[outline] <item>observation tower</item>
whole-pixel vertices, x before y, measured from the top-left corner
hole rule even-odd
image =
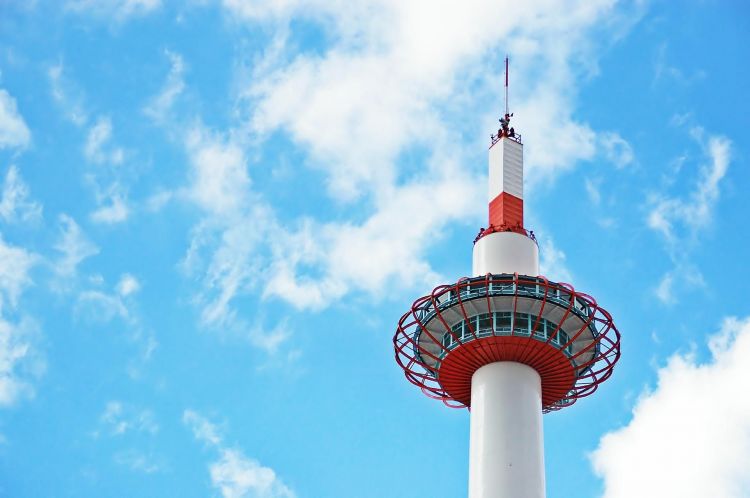
[[[542,414],[564,408],[595,392],[601,382],[609,378],[620,355],[620,335],[610,315],[591,296],[576,290],[570,284],[550,281],[539,274],[539,248],[533,233],[525,228],[523,216],[523,143],[521,137],[510,125],[511,114],[507,111],[507,62],[506,58],[506,112],[497,135],[492,135],[489,151],[489,226],[480,230],[474,242],[472,276],[461,278],[455,283],[438,286],[429,294],[416,300],[399,321],[394,338],[395,356],[407,379],[427,395],[453,407],[470,408],[469,498],[541,498],[545,497]]]

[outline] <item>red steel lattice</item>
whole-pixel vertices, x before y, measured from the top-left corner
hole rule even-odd
[[[609,313],[598,305],[593,297],[575,290],[569,284],[549,282],[546,278],[505,274],[488,276],[459,280],[456,284],[437,286],[430,295],[417,299],[410,310],[402,316],[393,339],[396,359],[410,382],[418,386],[428,396],[443,401],[446,405],[458,408],[470,406],[471,378],[477,368],[496,361],[514,361],[529,365],[539,373],[542,383],[542,405],[545,412],[560,409],[594,392],[600,383],[609,378],[620,355],[620,335]],[[529,334],[517,333],[514,324],[507,334],[498,335],[494,321],[496,312],[516,312],[519,301],[533,299],[539,310]],[[562,314],[556,329],[541,341],[537,333],[546,307],[557,307],[556,313]],[[490,313],[493,321],[491,336],[472,328],[470,319],[480,313]],[[469,333],[461,337],[451,329],[447,313],[465,320]],[[498,308],[493,299],[500,297],[511,302],[506,308]],[[442,331],[439,337],[425,325],[434,321]],[[569,332],[572,323],[583,323],[573,332]],[[558,333],[567,325],[567,334]],[[476,311],[467,314],[467,306]],[[446,338],[451,345],[445,346]]]

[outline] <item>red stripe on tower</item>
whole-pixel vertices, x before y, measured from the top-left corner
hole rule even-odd
[[[523,226],[523,200],[504,191],[489,203],[489,222],[491,226],[499,227],[503,226],[512,227]]]

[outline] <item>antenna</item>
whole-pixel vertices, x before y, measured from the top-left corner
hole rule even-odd
[[[509,78],[508,74],[509,64],[509,59],[507,55],[506,54],[505,63],[505,115],[509,114],[508,94]]]

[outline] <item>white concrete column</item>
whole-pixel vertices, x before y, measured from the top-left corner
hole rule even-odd
[[[541,389],[541,379],[538,373],[529,366],[514,362],[496,362],[484,366],[477,370],[472,377],[470,439],[469,498],[545,498]]]
[[[473,276],[483,276],[489,273],[517,273],[521,275],[537,276],[539,271],[539,257],[538,248],[535,242],[527,236],[513,232],[496,232],[483,237],[476,242],[473,249]]]

